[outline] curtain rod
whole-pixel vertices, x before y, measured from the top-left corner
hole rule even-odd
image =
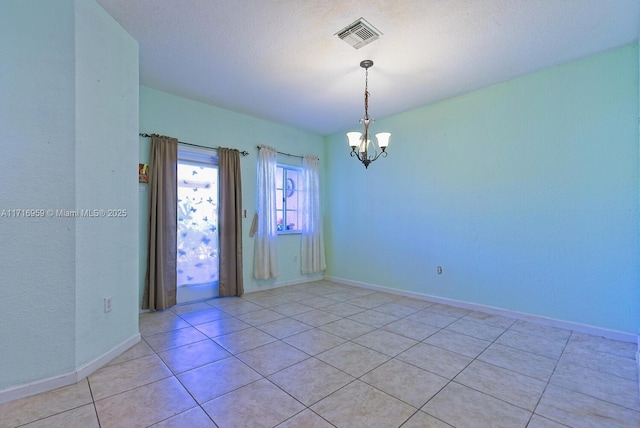
[[[208,149],[220,149],[221,147],[214,148],[195,144],[178,141],[179,144],[196,147]],[[147,133],[139,133],[139,136],[144,137],[150,138],[152,135]],[[244,151],[240,151],[239,153],[243,156],[248,156],[250,152]]]
[[[303,156],[299,155],[296,155],[283,152],[277,151],[275,152],[278,154],[285,155],[287,156],[301,158],[302,160]],[[260,146],[257,146],[258,149],[260,149]]]

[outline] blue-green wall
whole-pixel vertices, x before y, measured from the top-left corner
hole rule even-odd
[[[138,44],[117,22],[92,0],[76,0],[75,66],[76,74],[76,142],[75,146],[76,208],[102,209],[120,216],[80,219],[76,220],[76,365],[82,366],[138,334],[138,301],[135,287],[138,282],[138,270],[137,255],[139,250],[138,231],[137,160],[138,98],[139,83],[138,70]],[[112,310],[108,314],[104,312],[104,297],[112,297]]]
[[[253,241],[248,235],[255,199],[256,144],[267,144],[285,152],[321,156],[328,277],[464,301],[635,334],[640,326],[638,155],[638,44],[611,51],[378,121],[373,127],[394,133],[388,156],[365,169],[349,157],[343,133],[323,137],[142,87],[137,115],[137,44],[91,0],[5,0],[0,3],[0,138],[2,142],[0,209],[51,208],[55,209],[126,208],[129,218],[100,223],[70,218],[0,219],[0,241],[5,244],[0,266],[3,297],[0,301],[0,393],[27,384],[69,375],[137,334],[137,317],[145,261],[147,197],[135,181],[135,163],[148,161],[148,139],[136,139],[137,132],[160,133],[201,145],[234,147],[252,154],[242,159],[243,203],[249,214],[243,226],[245,288],[248,292],[309,279],[299,273],[299,235],[279,237],[280,277],[272,282],[252,279]],[[106,315],[101,305],[105,294],[113,297],[114,310]]]
[[[323,137],[288,127],[144,87],[140,87],[140,133],[155,133],[174,137],[185,142],[210,147],[227,147],[248,151],[251,155],[241,158],[243,208],[247,210],[247,218],[243,220],[243,250],[244,284],[245,292],[256,291],[292,283],[305,281],[319,277],[315,275],[301,275],[300,270],[300,235],[281,235],[278,239],[278,255],[279,277],[274,280],[254,280],[253,275],[253,263],[254,239],[248,235],[255,210],[257,154],[257,145],[262,144],[271,146],[282,152],[299,155],[307,154],[316,155],[322,158],[323,148]],[[139,266],[141,275],[139,289],[142,298],[146,260],[148,228],[148,196],[145,185],[141,184],[139,193],[140,215],[140,249]],[[140,163],[149,163],[149,138],[140,137]],[[278,161],[299,166],[301,159],[278,155]],[[297,256],[297,262],[293,262],[293,256]]]
[[[75,206],[74,141],[75,80],[74,75],[74,0],[50,2],[16,1],[0,2],[0,42],[2,57],[0,64],[0,130],[2,185],[0,189],[0,209],[45,208],[71,208]],[[0,239],[6,252],[0,260],[2,298],[0,298],[0,391],[6,387],[70,371],[75,368],[75,242],[74,219],[56,219],[44,218],[30,219],[2,217],[0,221]]]
[[[0,401],[73,382],[106,354],[138,339],[137,298],[138,214],[137,210],[138,44],[92,0],[5,0],[0,3],[0,128],[2,185],[0,189],[0,210],[42,209],[46,216],[36,218],[0,216],[0,240],[5,255],[0,258]],[[77,210],[124,209],[129,213],[125,218],[90,218],[56,217],[55,210]],[[102,308],[105,296],[113,297],[113,310],[106,314]]]
[[[378,121],[374,128],[393,132],[388,157],[372,164],[367,171],[349,157],[343,132],[326,138],[326,208],[327,276],[494,307],[636,334],[640,326],[638,168],[638,44],[629,46],[553,68]],[[436,274],[437,266],[443,266],[443,275]]]

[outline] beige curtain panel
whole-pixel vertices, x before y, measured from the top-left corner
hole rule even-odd
[[[319,167],[319,159],[314,156],[303,156],[302,180],[303,184],[302,203],[302,214],[301,257],[301,272],[305,274],[319,272],[326,269],[326,264],[322,228],[322,222],[320,202]]]
[[[218,153],[219,193],[219,235],[220,255],[219,296],[240,296],[244,293],[243,286],[242,232],[242,201],[240,155],[238,150],[233,149],[219,148]]]
[[[151,135],[151,141],[148,190],[149,198],[149,224],[148,259],[142,308],[154,311],[166,309],[176,304],[177,281],[176,274],[177,229],[177,156],[178,140],[170,137]]]
[[[274,148],[260,144],[258,153],[256,198],[257,224],[254,243],[254,278],[259,279],[268,279],[277,278],[278,274],[277,249],[278,243],[276,226],[277,222],[276,199],[276,178],[277,164],[276,160],[277,152]]]

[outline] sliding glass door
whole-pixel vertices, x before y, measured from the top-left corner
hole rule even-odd
[[[186,149],[180,147],[178,155],[178,168],[177,172],[178,188],[177,253],[177,303],[182,303],[210,298],[218,296],[219,266],[218,213],[218,173],[217,160],[214,154],[202,150]]]

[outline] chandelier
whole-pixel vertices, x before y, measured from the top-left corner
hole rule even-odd
[[[386,149],[388,145],[391,134],[388,132],[383,132],[375,134],[376,142],[369,137],[369,125],[376,121],[368,116],[368,101],[369,97],[368,86],[368,69],[373,66],[373,60],[365,60],[360,63],[361,68],[365,68],[365,85],[364,102],[365,116],[358,122],[364,125],[364,132],[347,132],[348,143],[351,148],[350,156],[355,157],[363,163],[366,169],[370,164],[381,156],[386,157],[387,155]]]

